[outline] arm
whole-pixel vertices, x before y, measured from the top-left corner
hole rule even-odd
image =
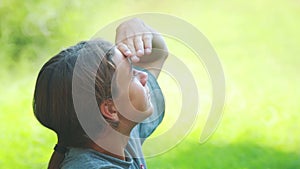
[[[126,57],[130,57],[134,65],[147,69],[151,73],[157,78],[164,63],[168,55],[168,50],[165,42],[162,36],[146,24],[140,19],[135,18],[124,22],[119,25],[116,31],[116,44],[118,48],[123,54]]]

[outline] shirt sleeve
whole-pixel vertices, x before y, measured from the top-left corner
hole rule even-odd
[[[142,144],[144,140],[151,135],[162,121],[164,116],[165,110],[165,103],[163,94],[159,85],[155,77],[149,72],[147,70],[136,67],[134,68],[144,71],[148,73],[148,78],[147,85],[150,91],[151,98],[151,102],[153,106],[153,111],[152,115],[147,118],[138,125],[139,135],[140,139],[141,137],[141,140]]]

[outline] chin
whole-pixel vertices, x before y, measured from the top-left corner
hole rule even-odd
[[[150,102],[148,106],[147,105],[147,109],[142,113],[145,115],[145,119],[152,115],[154,110],[151,102]]]

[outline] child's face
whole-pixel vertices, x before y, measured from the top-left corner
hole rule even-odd
[[[117,97],[113,99],[118,110],[123,116],[132,121],[136,122],[140,122],[153,113],[153,109],[150,98],[150,93],[149,89],[147,85],[148,75],[146,72],[140,71],[133,68],[132,67],[131,63],[128,58],[125,58],[123,54],[115,47],[115,54],[112,59],[116,66],[115,81],[112,82],[116,84],[118,92]]]

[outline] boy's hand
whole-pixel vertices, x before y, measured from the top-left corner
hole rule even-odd
[[[147,25],[141,20],[137,18],[134,18],[121,23],[118,27],[116,31],[116,38],[115,40],[117,47],[125,57],[129,57],[134,65],[144,68],[151,72],[155,77],[158,77],[161,68],[168,55],[168,50],[165,42],[162,36],[157,32],[153,29]]]
[[[145,24],[142,20],[135,18],[130,20],[126,21],[119,25],[116,31],[116,41],[117,47],[125,56],[130,57],[133,62],[139,62],[140,58],[141,57],[145,55],[150,55],[152,51],[152,42],[154,34],[157,34],[153,29]]]

